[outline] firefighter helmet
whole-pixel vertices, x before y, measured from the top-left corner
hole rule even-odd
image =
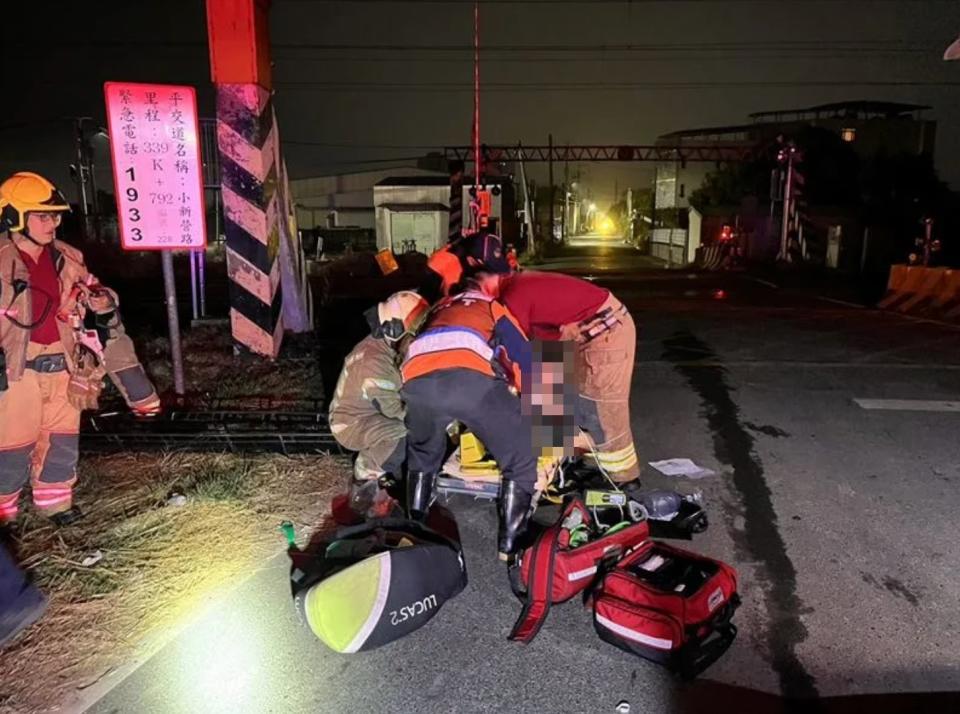
[[[26,225],[26,214],[30,212],[66,212],[70,210],[70,206],[62,194],[51,182],[39,175],[31,172],[17,172],[0,185],[0,230],[23,231]]]
[[[426,317],[429,309],[429,303],[417,293],[412,291],[399,291],[377,305],[375,312],[371,310],[371,317],[375,314],[373,334],[378,337],[382,337],[389,342],[396,342],[406,335],[414,333]]]

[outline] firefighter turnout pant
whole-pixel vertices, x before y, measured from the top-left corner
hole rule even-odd
[[[31,483],[34,504],[39,512],[49,516],[69,509],[72,504],[72,491],[76,478],[80,413],[67,399],[67,390],[70,376],[65,367],[56,371],[39,371],[31,366],[48,369],[57,362],[55,355],[63,353],[60,343],[45,345],[30,343],[27,352],[28,366],[19,380],[10,383],[7,389],[0,393],[0,523],[12,521],[16,518],[21,491],[29,479]]]
[[[354,465],[354,479],[359,480],[377,479],[386,474],[390,474],[399,477],[406,457],[406,440],[407,430],[403,421],[380,415],[371,415],[353,421],[348,424],[331,424],[337,442],[346,449],[358,452]]]
[[[589,456],[619,484],[637,478],[641,472],[632,433],[629,402],[636,347],[636,329],[633,318],[622,304],[612,295],[596,314],[601,318],[583,321],[576,332],[581,335],[593,328],[595,336],[578,344],[576,370],[579,394],[578,405],[578,422],[581,429],[587,433],[595,451]],[[602,322],[607,328],[599,331],[595,329]]]
[[[533,451],[530,421],[522,415],[520,399],[512,394],[503,380],[466,368],[453,368],[434,371],[415,378],[406,383],[401,391],[407,410],[408,472],[437,473],[442,465],[447,448],[447,426],[454,421],[459,421],[478,437],[496,461],[505,480],[514,481],[525,493],[534,494],[537,478],[537,461]]]

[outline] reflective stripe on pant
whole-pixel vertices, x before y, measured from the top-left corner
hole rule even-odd
[[[632,318],[627,312],[621,319],[621,324],[601,334],[591,341],[581,345],[577,351],[578,405],[578,424],[590,437],[596,450],[597,462],[617,482],[629,481],[639,476],[640,468],[632,435],[629,402],[636,347],[636,327]],[[605,306],[619,306],[620,302],[611,296]]]
[[[405,383],[401,393],[407,406],[408,471],[438,472],[445,456],[447,443],[446,425],[455,420],[461,422],[477,436],[496,460],[504,479],[516,482],[521,489],[533,494],[537,479],[537,462],[533,449],[531,423],[521,415],[520,399],[511,394],[505,382],[470,369],[450,369],[433,372]]]
[[[66,371],[48,374],[26,369],[19,380],[9,384],[8,389],[0,394],[0,518],[12,519],[16,514],[16,504],[20,491],[29,479],[32,483],[35,505],[44,513],[50,514],[68,509],[72,504],[72,487],[74,483],[78,453],[79,411],[67,400],[67,387],[70,377]],[[31,343],[28,348],[28,360],[42,354],[52,354],[62,350],[60,345],[40,346]]]

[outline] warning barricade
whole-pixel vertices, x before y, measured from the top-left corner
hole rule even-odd
[[[891,268],[886,295],[878,304],[879,309],[894,310],[903,314],[944,319],[960,319],[960,271],[948,268],[933,268],[921,266],[895,265]]]
[[[716,244],[701,246],[697,251],[695,266],[701,269],[710,271],[730,269],[735,266],[736,258],[734,247],[731,243],[714,243]]]

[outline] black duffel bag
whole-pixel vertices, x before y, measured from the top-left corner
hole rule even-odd
[[[419,628],[435,616],[444,603],[462,591],[468,582],[461,546],[455,539],[445,536],[418,522],[400,518],[376,519],[340,530],[311,556],[295,558],[291,579],[296,607],[301,617],[319,639],[336,652],[349,653],[373,649],[398,639]]]

